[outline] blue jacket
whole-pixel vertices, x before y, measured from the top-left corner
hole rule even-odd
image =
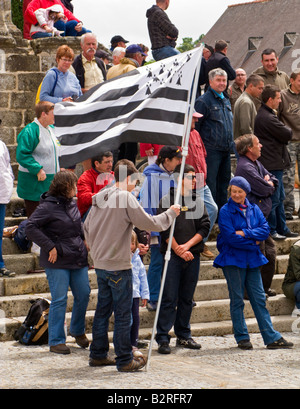
[[[269,262],[261,252],[259,246],[256,241],[262,242],[268,238],[270,230],[269,226],[263,214],[257,205],[251,203],[245,198],[245,205],[247,205],[246,216],[236,203],[230,198],[226,205],[221,208],[218,220],[220,231],[217,241],[217,247],[220,253],[216,258],[214,262],[214,267],[235,266],[242,268],[256,268]],[[235,234],[239,230],[243,230],[245,237]]]
[[[170,188],[175,186],[174,176],[166,171],[156,164],[154,164],[146,167],[143,173],[146,178],[145,179],[141,188],[140,195],[140,203],[144,210],[151,215],[156,215],[159,205],[160,200],[169,192]],[[153,236],[159,236],[159,233],[153,232],[150,234]]]
[[[149,288],[147,279],[147,275],[145,267],[139,255],[139,250],[137,249],[132,256],[132,278],[133,294],[133,298],[150,299]]]
[[[223,100],[209,87],[205,93],[196,100],[195,106],[195,110],[203,115],[196,124],[196,128],[200,134],[206,149],[212,149],[222,151],[231,151],[233,147],[233,118],[230,101],[225,96]]]

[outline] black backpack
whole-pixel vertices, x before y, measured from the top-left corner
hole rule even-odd
[[[24,345],[40,345],[48,343],[48,318],[50,305],[50,301],[43,298],[31,301],[32,305],[25,320],[18,330],[15,331],[14,335],[14,339]]]

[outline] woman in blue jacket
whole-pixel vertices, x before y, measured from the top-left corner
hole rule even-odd
[[[89,299],[90,289],[88,275],[88,254],[84,239],[81,217],[76,203],[73,198],[76,194],[76,187],[77,177],[72,171],[62,171],[55,175],[48,192],[43,194],[39,205],[29,219],[26,228],[26,233],[29,239],[41,246],[40,265],[45,268],[52,299],[49,314],[49,344],[51,352],[62,354],[70,354],[70,349],[65,345],[66,337],[64,329],[65,315],[67,306],[68,290],[70,286],[74,297],[70,333],[75,339],[78,345],[84,348],[88,347],[89,342],[85,334],[85,317]]]
[[[260,251],[259,243],[267,238],[270,230],[267,221],[258,206],[249,202],[246,196],[251,190],[249,183],[243,177],[237,176],[230,181],[230,198],[220,211],[218,220],[220,231],[217,241],[217,246],[220,253],[214,261],[214,266],[222,268],[228,287],[230,299],[230,310],[234,333],[239,349],[253,349],[244,316],[244,291],[246,290],[265,344],[269,349],[286,348],[291,348],[293,344],[285,340],[280,333],[274,330],[269,313],[266,307],[266,299],[259,267],[269,262]]]

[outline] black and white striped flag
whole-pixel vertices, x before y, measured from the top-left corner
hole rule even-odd
[[[60,163],[62,167],[68,167],[87,159],[93,157],[102,151],[118,149],[121,143],[128,142],[153,143],[164,145],[181,145],[184,134],[185,117],[188,110],[190,93],[197,65],[201,63],[202,51],[201,47],[137,69],[128,73],[105,82],[93,88],[86,93],[77,102],[67,102],[57,103],[54,110],[55,118],[55,133],[61,144],[61,154]]]

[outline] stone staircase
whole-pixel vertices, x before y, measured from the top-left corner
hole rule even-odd
[[[0,324],[0,341],[13,340],[13,333],[24,320],[30,307],[30,301],[40,297],[51,299],[45,273],[39,273],[27,274],[27,271],[39,268],[39,262],[38,257],[30,253],[23,254],[12,240],[4,238],[3,243],[3,252],[7,268],[16,271],[17,276],[13,278],[0,278]],[[194,298],[196,302],[191,319],[192,336],[203,336],[224,335],[232,333],[227,286],[221,270],[213,268],[212,261],[201,261],[199,279]],[[277,249],[276,275],[274,277],[272,287],[277,291],[277,296],[268,298],[267,305],[270,312],[275,329],[281,332],[291,332],[293,323],[295,319],[292,314],[295,305],[282,294],[281,285],[287,267],[290,248],[297,239],[287,239],[276,243]],[[91,269],[89,275],[91,290],[90,300],[86,317],[87,334],[91,333],[94,314],[97,301],[97,284],[95,271]],[[140,338],[150,340],[155,313],[141,307],[140,314]],[[7,209],[6,226],[13,225],[20,223],[22,219],[11,218],[13,208],[22,206],[22,201],[17,197],[13,197],[11,202]],[[258,332],[258,327],[249,301],[245,301],[245,314],[250,332]],[[215,226],[210,237],[210,241],[207,243],[211,251],[217,254],[216,239],[219,227]],[[67,315],[67,325],[69,325],[73,302],[71,292],[68,298]],[[300,233],[300,223],[298,218],[288,223],[291,230]],[[112,317],[109,331],[113,331],[113,317]]]

